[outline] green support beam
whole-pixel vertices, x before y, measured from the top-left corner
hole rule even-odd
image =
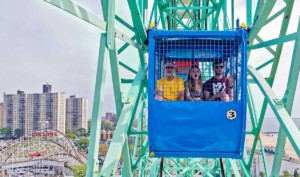
[[[128,95],[127,100],[130,100],[123,107],[122,111],[120,115],[119,120],[117,125],[111,142],[110,147],[107,153],[105,161],[102,168],[101,175],[99,175],[104,177],[109,176],[114,176],[116,173],[117,166],[120,158],[125,141],[127,137],[127,133],[129,126],[130,119],[132,118],[133,112],[135,108],[137,105],[138,101],[137,101],[140,96],[141,92],[141,85],[146,73],[146,70],[142,69],[140,69],[134,80],[134,81]]]
[[[109,11],[107,15],[107,21],[106,19],[107,25],[107,43],[106,41],[108,49],[113,50],[115,47],[115,39],[114,35],[115,31],[115,0],[110,0],[106,3],[108,3],[108,9]]]
[[[89,12],[78,5],[69,0],[43,0],[73,15],[79,18],[80,19],[85,21],[95,26],[104,31],[106,31],[106,28],[107,24],[98,17]],[[141,46],[139,46],[136,42],[132,41],[129,37],[118,30],[115,30],[115,37],[116,37],[133,46],[140,49],[143,47]]]
[[[87,169],[86,172],[87,176],[96,176],[95,174],[99,172],[98,152],[100,140],[100,130],[103,110],[103,101],[101,101],[101,99],[104,94],[105,83],[106,73],[106,65],[105,52],[106,46],[105,41],[106,43],[106,34],[102,34],[100,40],[100,46],[98,59],[98,63],[96,77],[96,81],[94,95],[93,111],[92,114],[90,140],[94,140],[93,141],[89,141],[89,148]]]

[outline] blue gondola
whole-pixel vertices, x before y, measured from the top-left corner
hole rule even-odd
[[[246,50],[247,44],[247,32],[243,30],[227,31],[174,31],[152,30],[149,33],[149,57],[148,110],[149,148],[150,156],[157,157],[193,157],[216,158],[242,158],[244,146],[246,115],[246,74],[247,54]],[[216,60],[222,60],[226,66],[223,75],[228,76],[235,73],[234,99],[230,102],[216,101],[159,101],[154,98],[157,80],[164,77],[163,66],[165,61],[171,61],[177,64],[184,63],[196,63],[202,67],[202,74],[205,82],[208,78],[212,76],[212,63]],[[185,80],[187,71],[190,65],[187,67],[177,67],[177,76]]]

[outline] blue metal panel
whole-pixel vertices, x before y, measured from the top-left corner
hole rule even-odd
[[[149,32],[149,80],[148,84],[149,104],[148,106],[149,116],[148,120],[150,156],[159,157],[197,157],[214,158],[218,157],[229,158],[242,158],[245,134],[246,112],[246,60],[247,34],[244,30],[230,31],[163,31],[155,30]],[[241,57],[241,63],[236,63],[240,68],[238,79],[236,86],[240,93],[233,102],[207,101],[158,101],[154,99],[154,93],[156,81],[160,77],[157,71],[161,70],[156,60],[177,60],[184,61],[192,58],[195,61],[200,61],[210,62],[218,58],[230,63],[233,55]],[[212,45],[207,47],[208,50],[212,48],[211,46],[217,47],[221,50],[207,51],[203,50],[197,56],[192,50],[193,46],[200,45],[203,38],[210,40]],[[161,58],[157,57],[157,44],[163,42],[168,43],[171,39],[181,50],[176,52],[173,48],[164,47],[164,54],[160,55]],[[236,38],[238,43],[232,46],[227,46],[226,41],[222,41],[224,36],[231,36]],[[236,113],[236,118],[231,120],[227,116],[227,112],[233,109]],[[190,38],[194,39],[192,43],[188,43],[180,42]],[[227,70],[235,70],[235,68],[230,68]],[[204,37],[209,35],[209,39]]]

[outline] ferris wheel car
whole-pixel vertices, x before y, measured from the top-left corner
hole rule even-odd
[[[150,156],[157,157],[193,157],[216,158],[242,158],[244,147],[246,115],[246,95],[247,33],[245,30],[228,31],[173,31],[151,30],[149,33],[149,54],[148,111],[149,150]],[[190,101],[186,99],[181,99],[179,95],[184,87],[184,95],[187,91],[187,83],[189,79],[191,67],[199,69],[201,78],[200,95],[198,101]],[[155,100],[158,90],[162,90],[163,99],[159,100]],[[217,94],[227,95],[226,99],[217,98]],[[217,80],[217,74],[223,81]],[[176,81],[171,80],[176,77]],[[175,95],[175,99],[170,99]]]

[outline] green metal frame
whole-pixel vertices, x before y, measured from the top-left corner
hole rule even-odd
[[[148,38],[144,24],[149,27],[151,22],[155,23],[157,28],[168,30],[226,30],[235,28],[235,18],[239,14],[234,14],[234,0],[154,0],[149,19],[147,22],[149,5],[147,0],[126,0],[132,19],[123,19],[122,14],[116,14],[116,10],[120,5],[114,0],[101,0],[103,20],[69,0],[44,0],[47,2],[99,28],[105,32],[101,35],[93,107],[91,132],[88,159],[87,176],[115,176],[122,156],[122,176],[158,176],[161,170],[165,176],[175,175],[184,177],[200,174],[204,176],[214,176],[221,172],[220,159],[176,158],[164,158],[163,169],[160,169],[160,159],[150,158],[148,154],[147,118],[145,112],[147,104],[147,63],[144,56],[147,52],[147,46],[143,43]],[[272,55],[271,59],[266,59],[264,63],[253,67],[249,65],[248,70],[249,75],[248,86],[247,103],[252,127],[251,131],[247,132],[247,136],[255,136],[250,153],[245,149],[243,160],[222,159],[226,176],[252,176],[251,169],[257,148],[261,151],[264,167],[265,176],[279,176],[286,138],[291,142],[296,153],[300,158],[300,133],[292,120],[291,115],[300,67],[299,59],[300,55],[300,23],[296,33],[286,34],[294,4],[294,0],[285,0],[285,5],[275,13],[271,14],[277,0],[258,0],[254,10],[252,0],[248,0],[246,4],[246,22],[251,29],[249,33],[248,59],[249,63],[255,63],[256,58],[252,57],[251,53],[264,49]],[[119,120],[103,165],[101,171],[99,169],[98,154],[103,103],[104,87],[106,83],[105,77],[107,70],[108,58],[112,75],[113,89],[117,114]],[[264,149],[263,141],[259,138],[268,104],[271,107],[280,125],[275,156],[272,169],[268,169]],[[278,98],[272,88],[278,69],[280,60],[285,58],[281,56],[283,45],[289,41],[294,41],[293,55],[284,97]],[[278,36],[273,36],[272,40],[266,40],[258,34],[268,24],[273,22],[281,20]],[[128,56],[129,60],[121,60],[120,56],[130,48],[136,51],[137,57]],[[116,23],[120,24],[131,32],[127,34],[116,28]],[[267,67],[271,67],[269,76],[264,78],[261,73]],[[121,74],[120,69],[133,74],[133,79]],[[254,87],[258,87],[262,95],[254,94]],[[104,57],[108,50],[109,58]],[[135,119],[137,126],[132,126]]]

